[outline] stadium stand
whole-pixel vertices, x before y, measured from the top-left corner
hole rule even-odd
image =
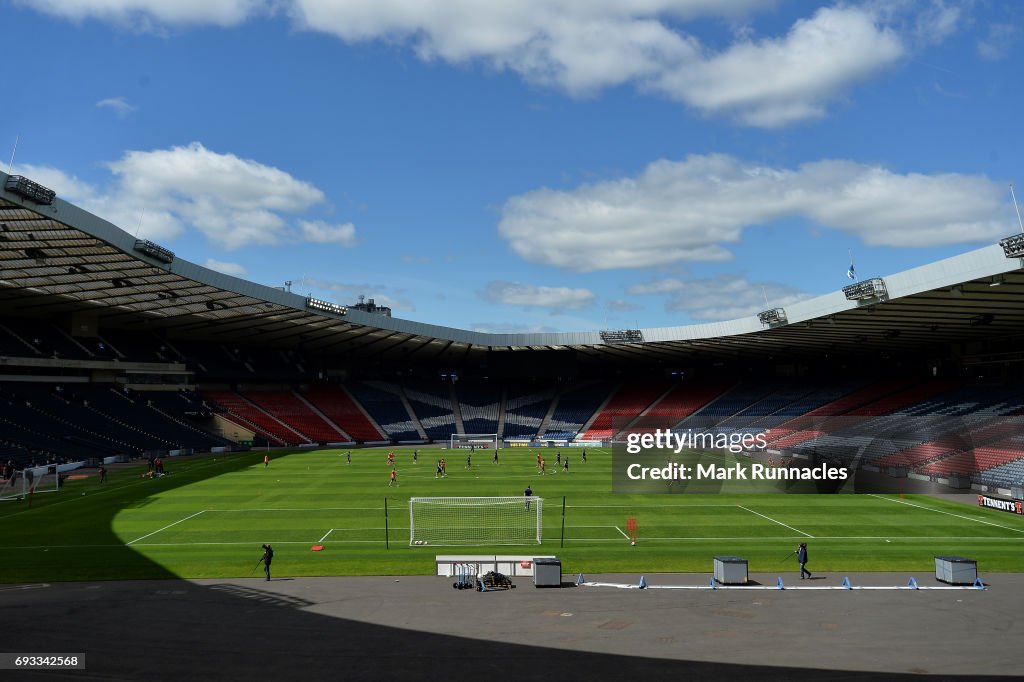
[[[628,420],[635,418],[666,393],[671,385],[665,381],[628,382],[618,388],[582,436],[582,440],[611,440],[613,436],[613,419],[622,428]]]
[[[304,436],[320,443],[347,441],[349,437],[314,411],[302,398],[289,389],[270,389],[240,388],[239,393],[248,400]]]
[[[262,410],[242,396],[232,391],[206,389],[201,392],[205,399],[215,402],[225,410],[225,417],[245,428],[252,430],[267,439],[270,443],[278,445],[295,445],[313,442],[308,437],[295,431],[276,418]]]
[[[646,412],[645,417],[658,418],[677,418],[681,420],[689,416],[707,405],[714,400],[730,387],[732,383],[721,381],[685,381],[679,383],[666,395]]]
[[[352,397],[357,400],[386,433],[388,438],[396,441],[417,440],[421,437],[415,423],[412,419],[401,398],[401,388],[397,384],[381,381],[349,381],[345,385]]]
[[[451,397],[451,384],[438,382],[410,382],[405,384],[404,391],[406,397],[428,439],[440,441],[446,440],[457,430],[455,417]]]
[[[353,438],[360,442],[376,442],[389,439],[377,429],[347,392],[341,386],[329,384],[318,383],[301,392],[304,397]]]
[[[556,389],[550,386],[546,387],[536,385],[510,384],[507,390],[504,431],[502,437],[515,439],[530,438],[537,436],[539,429],[555,395]]]
[[[558,395],[557,404],[542,438],[550,440],[572,440],[577,436],[584,425],[606,401],[613,388],[610,383],[597,381],[570,387],[566,389]]]
[[[459,409],[461,413],[464,432],[482,434],[497,433],[501,400],[501,386],[490,383],[459,381],[455,386]]]

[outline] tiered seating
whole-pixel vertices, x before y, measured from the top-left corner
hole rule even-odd
[[[225,346],[207,343],[180,341],[175,341],[175,347],[183,354],[190,369],[194,369],[201,378],[206,381],[228,381],[255,382],[263,379],[252,367],[247,365],[241,351],[237,349],[231,349]]]
[[[893,380],[875,384],[871,384],[826,404],[784,423],[779,427],[773,429],[768,441],[769,447],[775,448],[792,447],[823,434],[823,424],[827,418],[846,414],[855,408],[877,400],[882,396],[904,389],[912,383],[908,380]]]
[[[305,378],[307,374],[304,359],[301,354],[291,350],[256,349],[248,348],[238,352],[239,357],[246,368],[251,368],[252,373],[262,381],[276,381],[288,383],[294,382]]]
[[[14,334],[25,342],[31,345],[38,355],[45,357],[57,357],[67,359],[93,359],[94,355],[86,350],[67,335],[52,324],[43,321],[12,318],[4,320],[4,325],[10,333]],[[33,356],[32,351],[19,353],[23,356]]]
[[[133,333],[122,330],[111,329],[103,331],[100,335],[100,340],[120,353],[119,358],[129,361],[165,363],[180,361],[155,334]]]
[[[10,330],[6,324],[0,323],[0,355],[7,357],[37,357],[41,356],[41,351],[32,346],[30,339],[24,339]]]
[[[400,387],[389,382],[375,381],[352,381],[346,383],[346,387],[352,395],[374,419],[392,440],[416,440],[420,437],[415,425],[400,398]]]
[[[1020,432],[1020,422],[1016,420],[996,417],[990,418],[980,415],[972,415],[958,419],[943,420],[949,424],[949,431],[939,438],[931,441],[920,443],[878,459],[876,465],[882,467],[899,466],[915,468],[941,458],[961,451],[1002,440]],[[984,419],[979,425],[970,427]]]
[[[348,439],[346,435],[327,422],[289,389],[269,390],[245,389],[239,392],[247,399],[300,433],[317,442],[335,442]]]
[[[178,428],[177,436],[171,440],[178,440],[185,447],[201,450],[216,446],[228,446],[235,445],[232,441],[201,427],[202,422],[209,420],[213,413],[209,406],[193,390],[178,390],[176,391],[132,391],[126,393],[134,400],[144,403],[151,412],[155,412],[160,417],[174,423]]]
[[[612,389],[611,385],[600,382],[564,391],[559,397],[557,405],[543,437],[547,439],[558,440],[570,440],[576,437],[582,427],[594,414],[605,401]]]
[[[775,413],[784,413],[789,406],[806,402],[809,395],[813,393],[813,388],[801,382],[789,386],[777,387],[759,400],[749,405],[734,415],[725,419],[718,423],[719,429],[740,427],[749,430],[756,424],[758,428],[764,429],[785,421],[785,414],[774,418]]]
[[[684,429],[705,430],[718,425],[729,418],[746,409],[766,397],[772,390],[771,385],[759,383],[739,383],[689,416],[676,426],[677,429]]]
[[[723,382],[702,382],[685,381],[678,384],[673,390],[650,409],[645,417],[669,420],[675,419],[677,423],[704,407],[721,395],[729,386]]]
[[[429,439],[440,441],[448,440],[457,430],[453,406],[451,399],[451,384],[436,382],[413,382],[405,385],[405,394],[424,431]]]
[[[499,386],[488,383],[472,383],[463,381],[456,384],[456,392],[465,432],[469,433],[486,434],[496,433],[497,429],[501,399],[501,390]]]
[[[1000,445],[1017,453],[1015,458],[1007,460],[1002,463],[982,471],[974,477],[975,481],[986,484],[1007,487],[1024,485],[1024,442],[1016,439]]]
[[[532,438],[538,435],[538,431],[550,407],[556,391],[553,387],[543,387],[520,385],[512,385],[507,388],[506,405],[506,411],[503,438]]]
[[[71,458],[94,457],[115,454],[139,454],[153,445],[152,438],[138,438],[134,432],[124,433],[118,425],[102,418],[87,407],[83,398],[72,392],[52,385],[30,384],[4,385],[5,398],[9,401],[0,414],[0,420],[5,421],[2,431],[6,440],[36,452]],[[78,386],[78,390],[87,391],[88,387]]]
[[[906,388],[881,399],[852,410],[849,414],[853,416],[874,416],[888,414],[901,410],[915,404],[923,402],[930,398],[952,390],[957,385],[953,382],[941,380],[923,382]]]
[[[804,443],[796,447],[798,451],[810,452],[847,459],[859,457],[869,460],[877,459],[921,442],[935,438],[949,431],[949,421],[940,416],[933,415],[925,419],[908,419],[911,415],[920,414],[922,409],[919,405],[942,393],[952,390],[957,384],[947,381],[931,381],[914,385],[847,413],[852,419],[837,419],[838,431],[818,436],[812,443]]]
[[[237,394],[231,391],[217,390],[205,390],[202,395],[207,399],[215,402],[227,410],[225,417],[237,423],[247,429],[252,430],[274,444],[281,445],[296,445],[310,442],[309,438],[296,433]]]
[[[1011,441],[1005,441],[997,445],[977,448],[956,454],[932,463],[918,469],[920,473],[937,476],[964,475],[973,475],[984,469],[990,469],[1004,465],[1024,457],[1024,448]]]
[[[387,436],[378,431],[376,427],[371,423],[345,390],[338,386],[327,384],[317,384],[309,388],[303,396],[348,433],[354,439],[361,442],[371,442],[388,440]]]
[[[613,435],[613,420],[624,422],[634,418],[666,392],[669,387],[668,383],[664,381],[627,383],[619,388],[591,424],[589,428],[582,437],[583,440],[610,440]]]
[[[145,450],[176,449],[189,448],[203,450],[215,445],[228,445],[229,441],[205,432],[154,408],[152,404],[158,392],[147,393],[123,390],[113,386],[94,385],[86,395],[89,409],[104,420],[113,423],[114,427],[105,426],[109,435],[119,435]]]

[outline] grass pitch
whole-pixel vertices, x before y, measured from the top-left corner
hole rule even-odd
[[[491,462],[492,452],[478,451],[467,469],[465,451],[419,449],[419,463],[412,463],[412,448],[395,448],[399,487],[390,488],[386,449],[353,450],[350,465],[343,449],[271,454],[270,466],[264,468],[262,452],[167,460],[168,477],[143,479],[144,466],[111,471],[108,484],[100,485],[97,477],[69,481],[61,492],[35,496],[31,509],[26,501],[0,503],[4,534],[0,582],[192,577],[201,578],[257,576],[262,542],[275,545],[274,576],[434,574],[434,554],[554,554],[562,560],[563,572],[711,572],[714,555],[737,555],[748,559],[750,572],[796,572],[797,564],[789,553],[803,540],[810,548],[809,569],[816,573],[886,570],[931,574],[935,555],[961,555],[977,560],[981,572],[1021,571],[1024,563],[1024,517],[924,496],[823,495],[617,495],[611,493],[611,452],[587,448],[589,462],[583,465],[578,448],[561,451],[571,459],[568,475],[554,463],[555,450],[544,450],[548,474],[537,474],[534,448],[502,449],[497,466]],[[528,484],[545,502],[542,546],[469,547],[409,546],[408,498],[414,496],[518,496]],[[625,535],[626,518],[637,518],[640,543],[631,547]],[[435,479],[435,461],[444,455],[448,461],[448,477]],[[566,497],[564,546],[562,532],[562,496]]]

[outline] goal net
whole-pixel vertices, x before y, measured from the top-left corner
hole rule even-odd
[[[19,499],[26,498],[30,493],[59,492],[60,481],[55,466],[47,466],[45,467],[28,468],[15,472],[14,478],[0,481],[0,500]]]
[[[525,497],[414,497],[410,499],[410,545],[467,546],[515,545],[540,544],[542,539],[542,498]]]
[[[497,434],[492,433],[490,434],[452,434],[450,437],[450,449],[456,449],[494,450],[499,448]]]

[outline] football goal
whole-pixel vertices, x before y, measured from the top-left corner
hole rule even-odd
[[[460,449],[493,450],[498,449],[499,443],[497,434],[492,433],[490,434],[451,434],[449,447],[452,449]]]
[[[12,479],[0,481],[0,500],[17,499],[24,499],[31,493],[57,492],[60,488],[60,480],[55,466],[50,465],[45,467],[27,468],[21,471],[17,471]]]
[[[410,545],[463,546],[523,545],[540,544],[542,539],[542,499],[537,497],[414,497],[409,500],[410,522]]]

